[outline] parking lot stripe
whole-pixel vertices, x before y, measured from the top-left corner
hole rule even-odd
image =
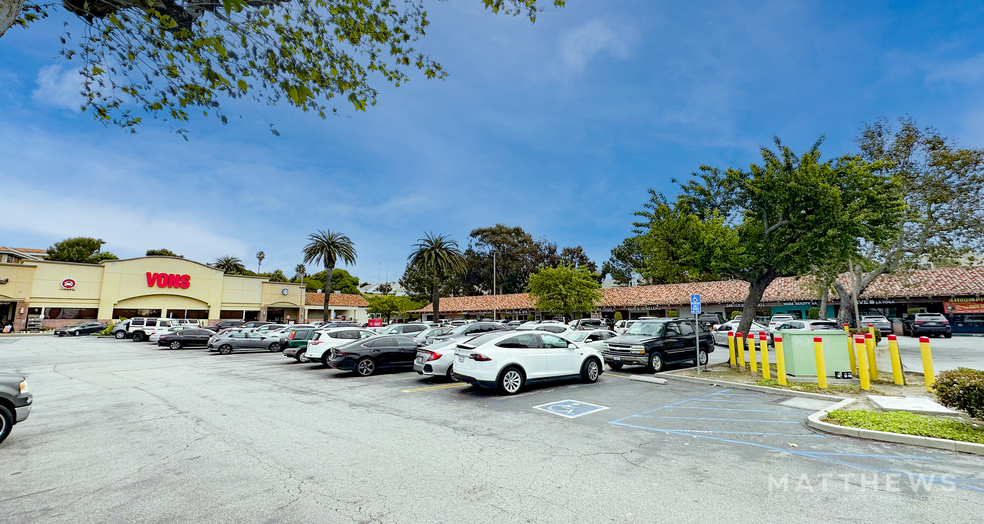
[[[755,419],[738,419],[716,418],[690,417],[659,416],[651,418],[668,419],[691,420],[725,421],[730,422],[749,422],[762,423],[785,424],[801,424],[801,421],[778,421]]]
[[[728,408],[715,408],[703,407],[685,406],[676,405],[672,406],[667,406],[663,409],[704,410],[718,411],[741,412],[764,413],[775,413],[802,416],[804,412],[800,411],[785,411],[763,410],[738,409]]]
[[[462,387],[470,385],[466,383],[455,383],[453,384],[449,384],[434,386],[411,389],[402,390],[401,392],[406,393],[418,392],[425,391],[458,387]]]

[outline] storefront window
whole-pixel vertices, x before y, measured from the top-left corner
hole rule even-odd
[[[232,319],[243,320],[243,310],[221,310],[220,313],[220,319]]]
[[[259,317],[260,311],[245,311],[245,315],[244,319],[247,321],[255,321],[259,319]]]
[[[162,309],[143,309],[121,308],[113,309],[112,319],[128,318],[126,319],[137,317],[161,317],[162,313]]]
[[[186,310],[186,314],[185,318],[192,319],[196,319],[203,320],[208,318],[209,310]]]
[[[40,307],[29,307],[28,310],[28,314],[31,315],[40,315],[42,311]]]
[[[97,319],[98,308],[47,308],[45,312],[45,318],[50,319]]]

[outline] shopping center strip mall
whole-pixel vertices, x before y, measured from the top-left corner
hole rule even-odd
[[[204,324],[214,324],[225,319],[264,320],[279,322],[304,322],[324,319],[324,293],[305,293],[304,284],[272,282],[266,277],[230,275],[206,265],[176,257],[146,257],[123,260],[110,260],[97,264],[44,261],[44,251],[0,247],[0,328],[7,326],[13,331],[55,328],[85,320],[106,321],[137,316],[199,319]],[[331,294],[328,317],[366,322],[368,303],[361,295]]]

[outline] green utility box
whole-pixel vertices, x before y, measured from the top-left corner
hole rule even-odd
[[[830,331],[776,331],[776,335],[782,337],[786,371],[789,376],[817,376],[814,343],[814,337],[820,337],[823,342],[826,375],[833,378],[836,372],[840,373],[851,372],[848,348],[848,337],[846,332]]]

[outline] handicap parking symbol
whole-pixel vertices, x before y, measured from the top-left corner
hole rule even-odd
[[[565,400],[533,407],[538,409],[567,418],[574,418],[595,412],[608,409],[608,407],[567,399],[569,400]]]

